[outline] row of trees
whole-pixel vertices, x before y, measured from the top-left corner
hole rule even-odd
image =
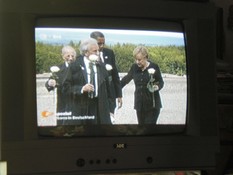
[[[174,74],[175,75],[182,75],[186,74],[186,69],[185,48],[182,46],[177,46],[172,45],[168,46],[147,46],[149,52],[149,56],[150,60],[158,64],[160,68],[162,73]],[[36,45],[36,70],[38,74],[48,72],[51,66],[61,64],[63,61],[61,55],[61,50],[63,46],[61,45],[54,45],[37,42]],[[116,57],[116,63],[120,72],[127,72],[131,66],[134,61],[132,54],[134,49],[137,45],[133,44],[121,44],[119,43],[115,45],[110,45],[106,47],[113,49]],[[70,45],[75,48],[78,55],[79,53],[78,47],[80,43],[73,43],[71,40]]]

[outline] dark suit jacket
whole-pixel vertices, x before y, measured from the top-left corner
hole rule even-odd
[[[152,95],[153,95],[147,88],[147,83],[149,82],[150,78],[148,71],[149,68],[154,68],[156,71],[153,76],[157,85],[158,85],[159,89],[159,90],[154,92],[155,104],[155,108],[160,109],[162,106],[159,91],[163,88],[164,84],[159,67],[158,65],[151,62],[150,61],[150,65],[143,71],[136,65],[138,64],[133,64],[130,70],[127,75],[123,77],[121,81],[122,87],[123,87],[127,84],[128,84],[133,78],[135,86],[134,99],[134,108],[138,111],[145,110],[143,111],[148,111],[153,109],[153,100]]]
[[[83,86],[88,83],[87,77],[87,73],[85,65],[83,56],[77,58],[75,62],[70,65],[69,75],[68,76],[63,87],[63,89],[65,92],[73,95],[73,102],[72,111],[74,116],[90,116],[94,114],[98,120],[97,123],[106,124],[111,124],[110,118],[110,114],[108,100],[109,89],[108,80],[108,74],[103,63],[99,63],[95,66],[97,66],[98,86],[98,98],[92,99],[88,97],[88,93],[82,93],[81,91]],[[93,100],[98,100],[97,106],[93,106]],[[96,114],[93,110],[97,108],[97,112]],[[80,123],[85,123],[85,120]]]
[[[110,87],[110,96],[111,98],[115,98],[122,97],[122,90],[120,81],[119,77],[118,70],[115,63],[115,57],[114,53],[111,49],[105,48],[103,48],[103,57],[105,65],[107,64],[111,65],[113,69],[110,71],[108,71],[110,76],[111,76]]]
[[[66,94],[62,92],[62,88],[64,81],[65,80],[68,73],[68,66],[67,68],[64,62],[63,64],[59,65],[60,71],[59,71],[56,73],[58,78],[57,81],[57,86],[56,84],[57,92],[57,112],[70,112],[71,108],[71,97]],[[55,88],[48,85],[48,81],[46,81],[45,86],[46,87],[48,91],[54,90]]]

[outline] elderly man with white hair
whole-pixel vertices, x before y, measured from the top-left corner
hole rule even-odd
[[[61,64],[57,66],[52,66],[51,69],[52,72],[55,72],[56,78],[55,76],[51,76],[45,84],[45,86],[49,92],[54,90],[56,95],[56,110],[57,114],[59,113],[70,112],[71,110],[71,97],[68,95],[64,93],[63,94],[62,88],[64,80],[65,80],[68,73],[69,65],[76,60],[76,52],[74,48],[68,45],[67,45],[62,48],[62,53],[61,55],[64,62]],[[58,118],[57,123],[58,125],[63,124],[67,121],[59,120]]]
[[[81,55],[75,62],[71,64],[69,74],[65,82],[64,91],[67,93],[72,94],[73,98],[72,114],[74,118],[74,122],[78,124],[111,124],[109,106],[108,100],[109,92],[108,73],[103,63],[99,62],[99,47],[96,40],[89,37],[88,39],[81,41],[80,47],[80,51]]]

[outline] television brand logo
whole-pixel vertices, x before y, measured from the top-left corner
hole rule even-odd
[[[123,149],[127,148],[127,144],[123,143],[117,143],[112,146],[116,149]]]

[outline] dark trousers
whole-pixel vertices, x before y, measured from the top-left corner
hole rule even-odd
[[[159,109],[155,109],[147,111],[144,110],[138,111],[137,110],[137,114],[138,124],[156,124],[158,118],[160,113],[160,107]]]
[[[98,98],[96,98],[94,97],[93,99],[89,99],[88,110],[87,114],[90,116],[95,116],[95,119],[93,120],[87,120],[86,119],[85,124],[97,124],[101,121],[98,120],[100,120],[98,114],[99,114],[98,109]]]
[[[114,98],[109,98],[108,101],[109,99],[109,104],[110,112],[114,114],[116,106],[116,99]]]

